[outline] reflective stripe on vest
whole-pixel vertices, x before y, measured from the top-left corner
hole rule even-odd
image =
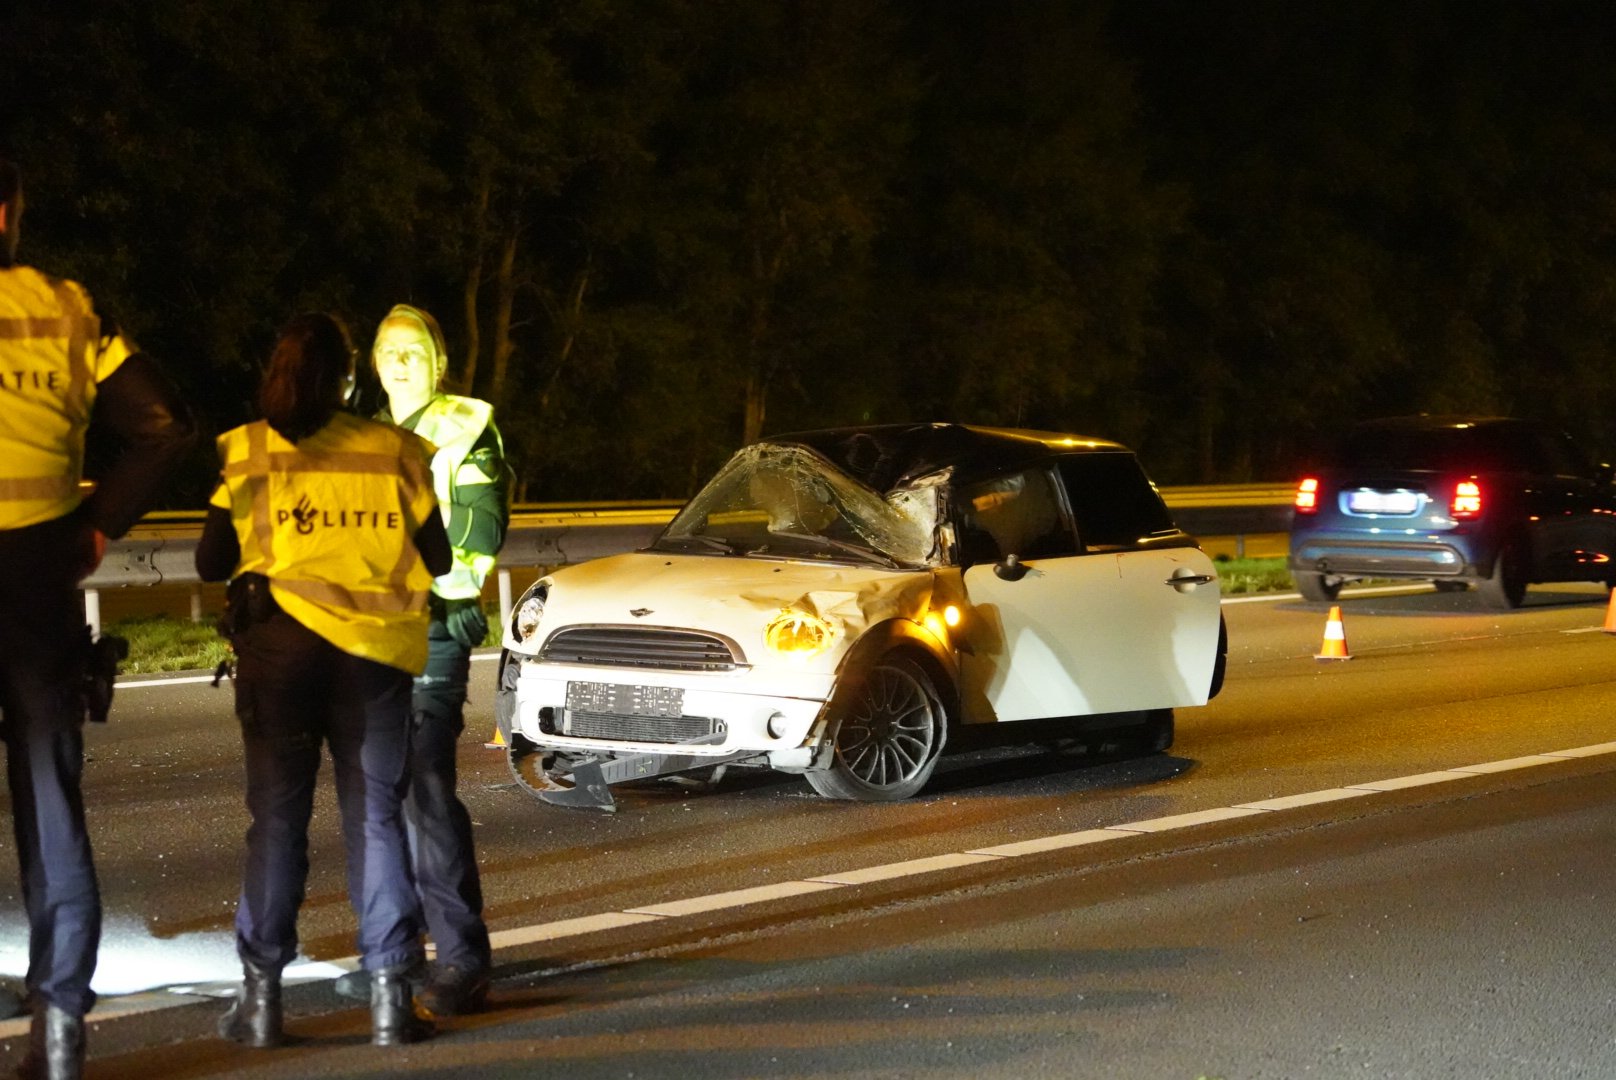
[[[433,481],[444,523],[448,525],[460,468],[488,426],[493,412],[491,404],[477,399],[444,394],[433,399],[424,409],[413,430],[436,448],[432,460]],[[470,553],[455,544],[453,548],[454,564],[448,572],[435,579],[432,591],[447,599],[468,599],[480,596],[483,584],[494,565],[494,556]]]

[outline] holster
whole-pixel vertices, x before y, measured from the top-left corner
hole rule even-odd
[[[270,591],[268,578],[260,574],[250,572],[239,575],[228,584],[226,592],[226,607],[215,626],[222,637],[233,640],[253,625],[266,621],[280,610]]]

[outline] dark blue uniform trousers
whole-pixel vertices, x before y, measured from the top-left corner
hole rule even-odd
[[[346,851],[349,899],[359,922],[358,949],[367,971],[417,962],[421,956],[418,904],[410,874],[402,812],[408,742],[410,674],[342,651],[279,611],[237,637],[236,711],[242,726],[250,824],[243,886],[236,917],[237,948],[244,962],[278,971],[298,954],[296,922],[308,874],[307,835],[323,741],[330,746]]]
[[[75,549],[70,525],[61,520],[6,532],[1,546],[8,555],[6,579],[0,586],[0,728],[4,737],[22,894],[30,926],[30,960],[25,986],[34,997],[77,1017],[87,1013],[97,998],[90,988],[101,931],[101,906],[82,800],[85,630],[83,614],[70,563]]]
[[[471,651],[453,639],[442,620],[434,618],[429,626],[429,659],[424,673],[415,679],[406,816],[412,862],[426,928],[436,947],[438,961],[465,969],[483,969],[491,963],[489,936],[482,916],[483,902],[468,811],[456,795],[457,774],[456,747],[463,729]]]

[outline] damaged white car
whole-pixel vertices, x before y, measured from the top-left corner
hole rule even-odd
[[[1044,432],[929,423],[851,428],[778,436],[741,449],[646,549],[565,568],[539,579],[521,598],[504,633],[496,711],[516,778],[545,802],[612,809],[615,782],[749,766],[800,774],[824,797],[873,801],[902,799],[922,790],[950,739],[998,724],[1098,738],[1148,754],[1172,744],[1174,708],[1205,704],[1221,687],[1226,650],[1215,567],[1193,538],[1180,531],[1132,452],[1112,441]]]

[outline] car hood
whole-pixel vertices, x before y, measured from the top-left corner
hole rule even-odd
[[[620,625],[698,629],[725,635],[740,644],[751,659],[764,656],[763,630],[785,608],[817,616],[837,629],[837,641],[830,654],[839,654],[869,627],[892,618],[920,619],[933,596],[933,574],[926,570],[894,570],[798,562],[641,552],[608,557],[561,569],[551,575],[540,638],[571,625]]]

